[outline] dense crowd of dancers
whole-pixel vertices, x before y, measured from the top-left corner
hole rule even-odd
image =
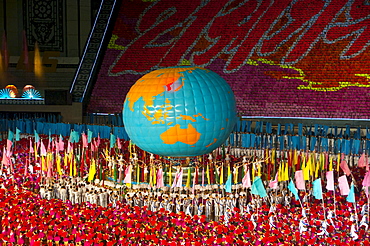
[[[252,195],[251,188],[246,188],[239,184],[232,185],[231,192],[227,192],[224,185],[196,185],[194,189],[187,187],[151,186],[147,184],[135,185],[123,185],[113,181],[93,179],[89,183],[87,174],[83,177],[63,175],[49,177],[36,165],[26,165],[28,156],[18,151],[11,158],[13,171],[1,171],[0,184],[0,244],[5,245],[369,245],[369,199],[359,183],[364,177],[364,168],[352,167],[350,180],[356,181],[355,203],[346,201],[346,197],[340,194],[337,183],[335,183],[335,192],[323,190],[323,199],[315,199],[311,189],[298,191],[299,200],[288,188],[288,181],[280,181],[274,190],[265,182],[267,197]]]

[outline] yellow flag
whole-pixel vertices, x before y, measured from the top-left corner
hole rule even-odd
[[[302,156],[301,161],[301,169],[303,170],[304,165],[305,167],[306,160],[306,156],[303,154],[301,154],[301,158]]]
[[[251,165],[252,169],[251,172],[252,170],[252,179],[254,182],[255,174],[255,164],[252,163],[252,167]]]
[[[186,184],[186,187],[190,188],[191,176],[191,171],[189,166],[188,168],[188,172]]]
[[[136,172],[137,180],[137,184],[141,183],[140,182],[140,168],[138,163],[137,166],[137,174]]]
[[[257,171],[257,176],[261,177],[261,174],[262,164],[259,164],[257,169],[258,173]]]
[[[46,158],[46,169],[49,170],[47,169],[51,168],[52,154],[49,152],[48,151]]]
[[[282,165],[282,161],[279,165],[278,170],[278,182],[283,181],[284,177],[283,178]]]
[[[58,174],[61,175],[62,175],[61,166],[61,156],[58,154],[56,158],[57,170]]]
[[[298,155],[297,150],[294,150],[293,157],[293,165],[297,165],[298,163]]]
[[[318,172],[319,170],[321,165],[321,161],[319,159],[319,163],[316,164],[315,171],[315,178],[316,180],[318,176]]]
[[[156,171],[155,167],[153,167],[152,176],[153,185],[156,185],[157,178],[156,177]]]
[[[333,157],[330,157],[329,166],[329,171],[333,171]]]
[[[337,172],[339,172],[340,162],[341,164],[341,157],[340,153],[338,153],[337,160]]]
[[[277,149],[272,149],[271,154],[271,163],[274,165],[275,164],[276,150]]]
[[[65,151],[64,153],[64,158],[63,156],[64,160],[63,158],[64,168],[66,168],[68,167],[68,159]]]
[[[48,153],[47,152],[46,157],[44,165],[45,164],[44,166],[47,171],[50,165],[50,153]]]
[[[77,174],[76,158],[74,156],[73,161],[73,176],[76,176]]]
[[[93,180],[96,172],[96,168],[95,159],[93,159],[92,158],[90,167],[89,171],[88,180],[89,182]]]
[[[41,163],[42,171],[46,171],[47,169],[46,168],[45,157],[43,156],[41,156]]]
[[[220,176],[220,185],[224,184],[223,183],[223,165],[221,165]]]
[[[169,182],[169,186],[173,185],[172,184],[172,166],[170,166],[169,169],[169,174],[168,172],[169,178],[168,176],[169,180],[168,178]]]
[[[38,152],[37,154],[38,150],[37,152],[37,145],[35,141],[34,145],[34,149],[35,159],[39,158],[38,157]]]
[[[73,174],[73,170],[72,166],[73,168],[72,164],[73,164],[71,160],[70,162],[69,169],[70,173],[69,171],[69,176],[71,176],[72,178]]]
[[[132,144],[130,139],[129,141],[129,155],[130,153],[129,157],[131,160],[132,156]]]
[[[314,174],[315,169],[316,171],[316,160],[315,155],[313,152],[310,157],[311,161],[310,171],[310,175],[313,176]]]
[[[289,181],[289,167],[288,163],[285,163],[285,181]]]
[[[70,174],[68,175],[73,176],[73,165],[72,152],[70,152],[69,155],[68,160],[69,158],[69,163],[70,165],[69,164]]]
[[[320,166],[320,170],[325,170],[325,157],[324,153],[320,153],[320,162],[321,162]]]
[[[238,182],[238,178],[239,174],[238,176],[239,169],[239,165],[237,168],[236,166],[234,178],[233,181],[234,179],[234,184],[237,184]]]
[[[209,186],[210,184],[210,174],[209,165],[207,165],[207,172],[206,170],[207,174],[206,172],[208,183]]]
[[[306,181],[310,180],[310,168],[311,164],[309,162],[310,158],[305,164],[304,162],[302,166],[304,178],[305,182]]]

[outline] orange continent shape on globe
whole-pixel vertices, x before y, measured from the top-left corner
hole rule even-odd
[[[177,91],[181,89],[183,85],[184,80],[181,85],[176,88],[172,88],[171,85],[178,80],[183,76],[180,72],[187,72],[191,73],[194,69],[201,69],[208,70],[203,68],[197,67],[186,67],[182,68],[180,67],[175,69],[173,68],[167,68],[154,71],[145,75],[134,84],[131,88],[127,96],[127,100],[129,101],[129,107],[131,111],[134,111],[134,104],[142,97],[144,102],[144,106],[149,106],[153,105],[153,101],[155,96],[159,95],[167,90],[168,91],[172,90]],[[168,76],[172,74],[174,76]]]
[[[189,123],[186,129],[181,129],[179,124],[174,125],[176,126],[171,127],[160,135],[160,137],[166,145],[167,144],[174,144],[178,142],[180,142],[191,145],[197,143],[200,138],[201,134]]]

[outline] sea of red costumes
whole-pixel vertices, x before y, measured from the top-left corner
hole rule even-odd
[[[132,207],[120,202],[114,208],[111,204],[106,208],[87,203],[73,204],[55,199],[49,200],[41,199],[38,193],[40,178],[35,174],[24,174],[23,169],[26,155],[20,158],[16,158],[15,171],[11,177],[0,177],[0,245],[7,245],[370,245],[370,236],[363,226],[356,231],[358,238],[355,242],[350,235],[351,224],[356,222],[350,220],[351,215],[354,211],[352,203],[348,203],[344,197],[338,194],[336,198],[336,216],[333,220],[335,226],[329,225],[327,229],[329,236],[321,236],[317,235],[324,217],[323,206],[321,200],[312,199],[306,211],[308,221],[307,230],[301,233],[298,228],[302,215],[302,209],[299,202],[294,200],[289,208],[278,204],[275,211],[275,226],[269,225],[270,207],[264,203],[256,213],[255,225],[251,220],[251,213],[240,214],[236,208],[227,222],[222,218],[218,221],[207,221],[205,216],[189,216],[181,212],[177,214],[168,212],[162,209],[157,212],[151,212],[145,207]],[[334,210],[333,197],[332,192],[324,193],[325,209]],[[364,192],[356,192],[357,213],[367,201]],[[354,169],[352,173],[356,180],[362,180],[363,171]]]
[[[342,198],[337,201],[337,216],[335,220],[336,228],[332,226],[328,227],[329,236],[317,236],[323,216],[322,203],[312,203],[308,213],[309,222],[308,231],[299,234],[298,225],[301,216],[301,209],[298,205],[287,209],[282,206],[277,206],[276,215],[276,228],[269,226],[269,207],[265,205],[259,209],[256,229],[250,219],[250,214],[240,214],[235,210],[228,223],[224,223],[222,219],[218,222],[206,221],[205,216],[188,216],[183,213],[176,214],[162,210],[154,213],[145,208],[133,207],[120,203],[115,207],[109,206],[105,208],[87,203],[73,205],[54,199],[50,200],[41,199],[39,195],[31,191],[33,187],[30,181],[22,182],[22,176],[14,179],[0,180],[4,187],[0,189],[0,241],[2,245],[293,245],[369,245],[369,235],[363,227],[358,231],[359,239],[355,241],[349,236],[351,223],[348,208],[349,204]],[[360,199],[359,206],[365,201]]]

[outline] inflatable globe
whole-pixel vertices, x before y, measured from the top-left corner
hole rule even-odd
[[[130,89],[125,99],[123,111],[123,120],[126,131],[132,142],[145,151],[163,156],[178,157],[197,156],[209,153],[224,143],[229,136],[236,122],[236,106],[234,94],[226,81],[217,74],[207,69],[196,67],[181,66],[161,69],[150,72],[139,79]]]

